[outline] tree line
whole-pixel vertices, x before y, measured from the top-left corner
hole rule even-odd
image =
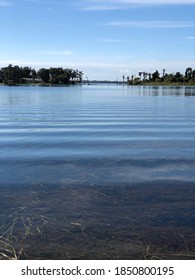
[[[132,85],[151,84],[160,84],[165,85],[176,84],[180,85],[184,84],[191,85],[195,85],[195,70],[190,67],[186,68],[185,73],[183,74],[179,72],[168,74],[164,68],[161,75],[158,70],[154,71],[156,72],[150,73],[144,71],[138,73],[138,77],[133,75],[131,77],[127,77],[127,80],[128,84]]]
[[[0,68],[0,83],[3,83],[9,85],[23,84],[30,83],[34,83],[55,84],[72,84],[81,83],[82,81],[83,72],[81,71],[68,68],[63,69],[65,68],[60,67],[56,68],[42,68],[36,71],[36,70],[32,68],[27,66],[23,67],[17,66],[19,65],[14,66],[11,64],[6,67]]]

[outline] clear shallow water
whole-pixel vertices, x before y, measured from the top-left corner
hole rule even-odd
[[[195,182],[195,96],[190,96],[195,93],[195,88],[173,87],[132,87],[110,86],[97,86],[70,87],[0,87],[0,183],[8,183],[13,185],[17,183],[80,183],[84,182],[100,184],[141,182],[161,180],[161,181],[172,180]]]
[[[195,259],[195,224],[195,88],[97,86],[70,87],[0,87],[0,259]]]

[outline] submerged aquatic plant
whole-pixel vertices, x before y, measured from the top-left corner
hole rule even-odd
[[[13,212],[8,218],[11,219],[10,222],[1,225],[0,228],[0,259],[3,260],[15,260],[19,259],[24,256],[26,256],[24,249],[25,247],[24,242],[27,238],[29,235],[33,235],[32,228],[33,224],[32,219],[28,218],[30,217],[25,218],[23,212],[24,208],[26,207],[20,207],[17,211]]]

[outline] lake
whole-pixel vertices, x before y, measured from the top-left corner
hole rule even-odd
[[[147,87],[104,85],[84,85],[67,87],[50,87],[26,86],[12,87],[0,86],[0,254],[0,258],[14,259],[195,259],[195,246],[194,242],[195,224],[195,87]]]

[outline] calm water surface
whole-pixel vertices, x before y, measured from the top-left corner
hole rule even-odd
[[[135,87],[99,85],[90,86],[60,87],[10,87],[0,86],[0,258],[39,259],[187,259],[195,259],[195,206],[195,87]]]

